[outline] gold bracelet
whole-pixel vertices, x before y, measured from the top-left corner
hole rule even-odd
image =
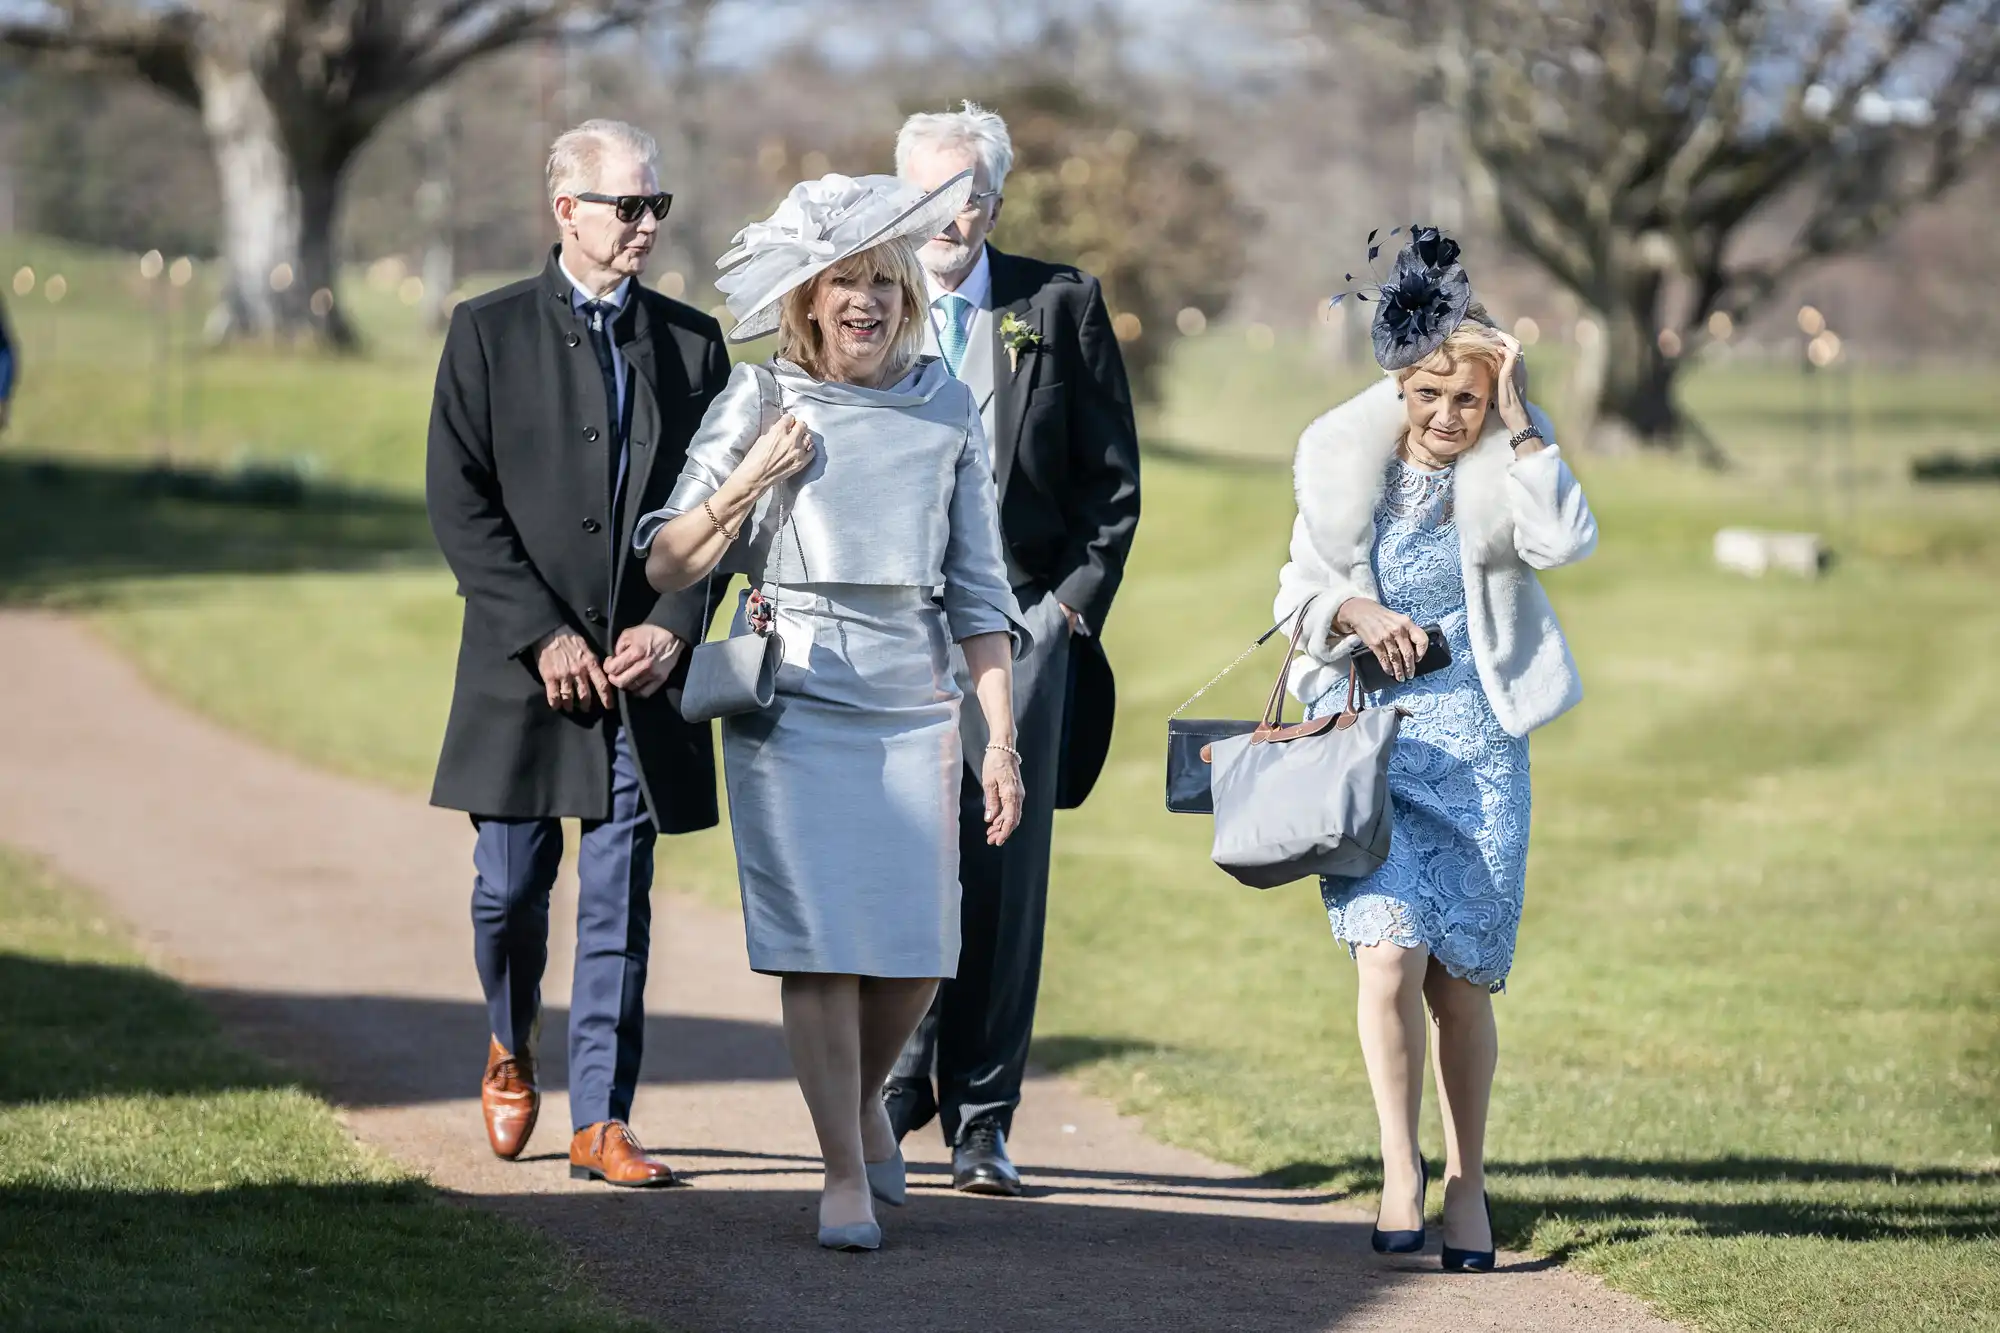
[[[737,533],[726,527],[715,513],[709,500],[705,498],[702,502],[702,508],[716,530],[727,539],[732,542],[737,539]]]

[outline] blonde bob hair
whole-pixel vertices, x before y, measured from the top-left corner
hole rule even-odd
[[[1445,339],[1441,345],[1424,358],[1393,373],[1397,383],[1403,385],[1414,375],[1421,372],[1443,376],[1451,374],[1461,362],[1470,362],[1484,367],[1488,373],[1491,393],[1497,394],[1499,377],[1504,362],[1505,348],[1489,332],[1497,327],[1483,305],[1475,304],[1469,308],[1463,321]]]
[[[815,379],[825,379],[824,336],[816,321],[809,318],[816,294],[824,282],[840,278],[894,281],[901,292],[903,324],[892,333],[884,369],[884,384],[893,383],[914,362],[924,347],[929,303],[915,238],[899,236],[839,261],[783,296],[779,310],[778,355],[799,366]]]

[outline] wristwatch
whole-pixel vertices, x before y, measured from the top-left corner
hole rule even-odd
[[[1511,450],[1516,450],[1530,439],[1544,439],[1538,427],[1532,423],[1510,437],[1509,446]]]

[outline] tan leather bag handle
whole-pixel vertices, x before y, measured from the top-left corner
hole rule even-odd
[[[1306,613],[1312,603],[1311,597],[1299,609],[1288,650],[1258,727],[1252,733],[1252,744],[1288,741],[1319,734],[1328,729],[1345,729],[1353,725],[1364,705],[1358,686],[1358,673],[1350,664],[1346,705],[1341,713],[1289,725],[1283,723],[1283,712],[1291,668],[1295,661],[1303,632]]]

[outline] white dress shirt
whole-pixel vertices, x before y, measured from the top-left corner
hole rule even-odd
[[[952,294],[964,298],[973,311],[991,308],[991,271],[988,251],[982,246],[977,260],[972,270],[952,293],[948,293],[926,269],[925,274],[933,320],[932,335],[934,340],[940,321],[947,317],[942,302],[945,295]]]
[[[989,253],[983,246],[973,269],[953,292],[947,292],[927,270],[925,275],[930,303],[927,313],[926,351],[941,356],[940,331],[951,316],[949,295],[965,300],[970,308],[962,317],[966,321],[967,347],[956,375],[973,390],[987,438],[989,463],[994,446],[998,343],[992,307],[992,281]]]
[[[948,293],[926,269],[925,277],[930,301],[926,349],[930,354],[941,355],[938,332],[950,315],[944,299],[948,294],[964,298],[970,306],[967,350],[958,375],[974,392],[987,438],[989,463],[995,446],[995,404],[1001,357],[992,304],[992,280],[989,250],[982,246],[978,261],[954,292]],[[1087,637],[1092,630],[1079,616],[1071,621],[1074,632]]]

